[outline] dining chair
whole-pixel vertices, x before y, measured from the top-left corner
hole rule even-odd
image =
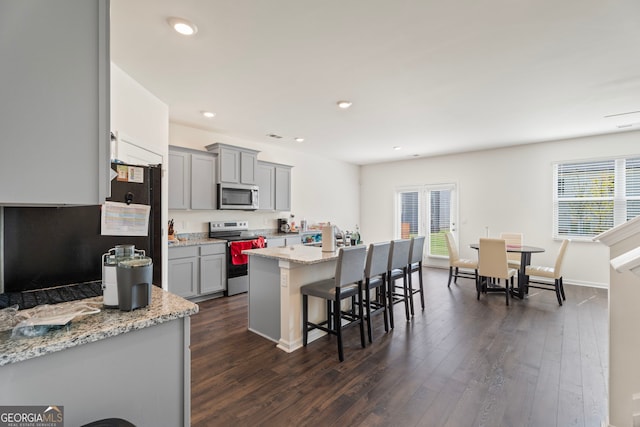
[[[405,306],[406,321],[410,320],[409,298],[407,277],[408,269],[408,260],[411,243],[411,239],[398,239],[390,242],[390,249],[387,268],[387,289],[389,312],[389,317],[390,327],[394,329],[394,313],[393,308],[395,304],[403,302]],[[402,278],[402,286],[396,285],[396,281]],[[400,288],[402,292],[398,291]]]
[[[409,254],[407,275],[408,277],[408,287],[410,299],[410,310],[412,315],[414,314],[413,295],[419,292],[422,311],[425,307],[422,268],[425,239],[425,236],[416,236],[411,238],[411,242]],[[413,282],[412,277],[414,272],[418,272],[418,287],[413,289]]]
[[[322,280],[305,285],[300,288],[303,306],[303,345],[306,346],[308,342],[308,334],[310,330],[318,329],[337,336],[338,353],[340,362],[344,361],[342,330],[345,326],[351,326],[356,324],[360,325],[361,344],[364,349],[365,344],[363,318],[362,293],[366,252],[366,248],[363,244],[355,246],[340,248],[338,256],[334,278]],[[322,298],[327,301],[327,320],[315,323],[308,320],[308,296]],[[352,309],[348,311],[341,311],[341,301],[357,295],[355,299],[358,309],[357,313]],[[342,323],[342,319],[349,321],[344,326]]]
[[[386,290],[386,284],[387,266],[390,249],[390,242],[383,243],[372,243],[368,247],[364,273],[364,282],[363,286],[364,300],[365,318],[367,322],[367,333],[369,342],[372,342],[371,316],[383,312],[385,333],[389,331],[388,308]],[[372,301],[371,294],[373,290],[375,293],[375,297]]]
[[[473,260],[460,258],[455,238],[451,232],[447,231],[445,234],[449,256],[449,271],[448,286],[449,288],[453,277],[454,283],[456,283],[458,277],[474,279],[477,283],[478,277],[478,262]],[[459,268],[474,270],[474,272],[460,271]]]
[[[501,232],[499,238],[505,240],[507,246],[523,246],[523,233],[507,232]],[[521,265],[521,253],[508,253],[507,256],[509,268],[519,269]]]
[[[555,291],[558,302],[561,307],[563,304],[562,300],[566,300],[563,284],[563,277],[561,273],[562,266],[567,247],[570,241],[571,240],[567,239],[562,241],[560,248],[557,255],[555,263],[553,267],[533,265],[530,265],[525,268],[525,276],[534,276],[549,279],[553,279],[555,283],[550,283],[547,281],[533,280],[529,279],[528,287],[547,290],[551,290]]]
[[[479,301],[481,293],[498,292],[505,292],[506,305],[509,305],[509,283],[513,289],[513,278],[517,271],[508,267],[506,247],[506,243],[504,239],[480,238],[478,258],[478,281],[476,282],[477,292],[477,298]],[[504,279],[504,287],[499,285],[501,279]],[[498,279],[498,283],[491,279]]]

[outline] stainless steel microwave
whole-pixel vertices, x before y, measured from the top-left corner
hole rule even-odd
[[[218,183],[218,209],[237,210],[257,210],[259,205],[258,206],[259,195],[258,186],[254,185],[238,184]]]

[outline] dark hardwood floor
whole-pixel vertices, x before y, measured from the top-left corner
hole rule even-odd
[[[508,308],[501,294],[484,295],[477,301],[473,280],[463,279],[447,288],[447,270],[424,269],[426,309],[420,312],[418,295],[415,300],[418,310],[411,322],[405,322],[403,305],[395,305],[396,328],[385,335],[381,315],[375,318],[374,343],[361,349],[358,328],[347,328],[345,334],[345,362],[338,363],[335,337],[324,337],[289,355],[276,348],[275,344],[247,330],[247,294],[200,302],[200,313],[192,317],[191,351],[192,357],[192,426],[473,426],[599,426],[606,419],[608,351],[607,290],[565,285],[567,300],[560,308],[553,292],[532,289],[526,301],[513,300]]]

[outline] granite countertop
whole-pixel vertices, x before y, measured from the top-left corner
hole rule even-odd
[[[183,247],[204,245],[211,244],[226,244],[227,242],[226,240],[204,237],[200,238],[190,238],[182,240],[174,241],[169,241],[169,248],[176,247]]]
[[[22,361],[85,344],[105,339],[132,331],[145,328],[192,315],[197,313],[199,309],[197,305],[178,296],[152,285],[152,300],[150,306],[126,312],[115,309],[102,309],[99,313],[90,315],[72,320],[69,326],[58,330],[49,331],[44,336],[27,338],[11,338],[11,331],[0,332],[0,366]],[[98,303],[102,306],[103,296],[62,304],[71,304],[81,302]]]
[[[301,245],[267,248],[244,250],[243,253],[250,256],[258,256],[303,264],[314,264],[338,259],[338,251],[330,252],[323,252],[321,247]]]

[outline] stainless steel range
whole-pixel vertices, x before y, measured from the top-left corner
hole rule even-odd
[[[227,241],[226,259],[227,277],[227,290],[226,294],[229,296],[248,291],[248,256],[241,254],[242,250],[249,249],[260,246],[264,240],[260,236],[250,232],[248,228],[248,221],[210,221],[209,237]]]

